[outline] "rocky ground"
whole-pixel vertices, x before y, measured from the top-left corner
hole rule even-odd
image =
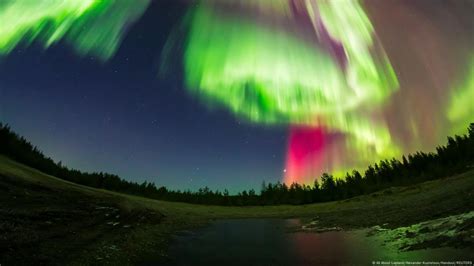
[[[427,221],[404,227],[400,227],[395,229],[387,229],[380,226],[375,226],[370,229],[368,236],[373,236],[384,240],[385,244],[393,246],[400,250],[404,251],[431,248],[450,247],[459,248],[474,247],[474,211],[465,213]]]

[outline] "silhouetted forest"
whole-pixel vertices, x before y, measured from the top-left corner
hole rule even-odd
[[[229,195],[229,191],[213,191],[206,187],[195,192],[187,191],[175,191],[169,190],[165,187],[158,187],[153,183],[145,182],[141,184],[124,180],[116,175],[101,172],[95,173],[88,173],[69,168],[45,156],[39,149],[11,130],[9,126],[0,123],[0,153],[5,155],[17,161],[48,174],[70,181],[87,186],[111,190],[155,199],[203,204],[226,205],[264,205],[287,204],[303,204],[345,199],[359,195],[366,194],[390,187],[410,185],[459,173],[473,167],[474,159],[474,123],[469,126],[467,135],[448,137],[447,145],[436,148],[436,152],[429,153],[419,152],[402,157],[401,161],[396,159],[384,160],[368,167],[364,174],[357,171],[347,174],[345,179],[335,179],[332,175],[325,173],[310,186],[293,183],[289,186],[283,183],[269,184],[263,183],[259,193],[252,189],[240,192],[236,195]]]

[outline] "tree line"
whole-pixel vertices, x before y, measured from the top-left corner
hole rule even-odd
[[[467,134],[460,136],[448,137],[446,145],[437,147],[435,152],[417,152],[404,157],[400,160],[395,159],[381,161],[370,166],[362,173],[356,170],[346,174],[344,179],[334,178],[331,174],[325,173],[311,185],[294,183],[290,185],[278,182],[275,184],[263,182],[259,193],[252,189],[242,191],[235,195],[230,195],[228,190],[220,191],[213,191],[207,187],[194,191],[170,190],[163,186],[157,187],[154,183],[148,182],[138,183],[125,180],[117,175],[100,172],[89,173],[69,168],[44,155],[38,148],[11,130],[10,126],[0,123],[0,153],[14,160],[53,176],[83,185],[162,200],[175,201],[202,204],[243,206],[250,205],[304,204],[345,199],[395,186],[404,186],[453,175],[474,167],[474,122],[469,125]]]

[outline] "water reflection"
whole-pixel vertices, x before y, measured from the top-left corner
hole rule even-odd
[[[296,232],[295,229],[300,226],[300,221],[295,219],[286,220],[274,219],[249,219],[247,220],[232,220],[218,221],[207,227],[191,233],[176,236],[169,250],[169,260],[165,262],[159,262],[159,265],[363,265],[372,264],[372,261],[450,261],[471,259],[466,257],[468,253],[464,250],[459,250],[447,248],[405,252],[401,252],[384,244],[383,239],[377,239],[373,237],[366,237],[366,232],[362,230],[356,231],[327,232],[318,234],[309,232]]]

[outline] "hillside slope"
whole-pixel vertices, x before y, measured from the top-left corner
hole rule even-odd
[[[142,260],[146,255],[165,256],[166,243],[173,232],[204,224],[211,219],[230,218],[274,217],[280,218],[297,217],[309,220],[317,219],[319,226],[350,228],[360,228],[378,225],[388,228],[395,228],[452,215],[465,213],[474,210],[474,171],[456,176],[423,183],[415,186],[391,188],[383,191],[342,201],[298,206],[221,207],[159,201],[91,188],[69,182],[44,174],[0,155],[0,240],[0,263],[4,264],[76,264],[91,263],[128,264]]]

